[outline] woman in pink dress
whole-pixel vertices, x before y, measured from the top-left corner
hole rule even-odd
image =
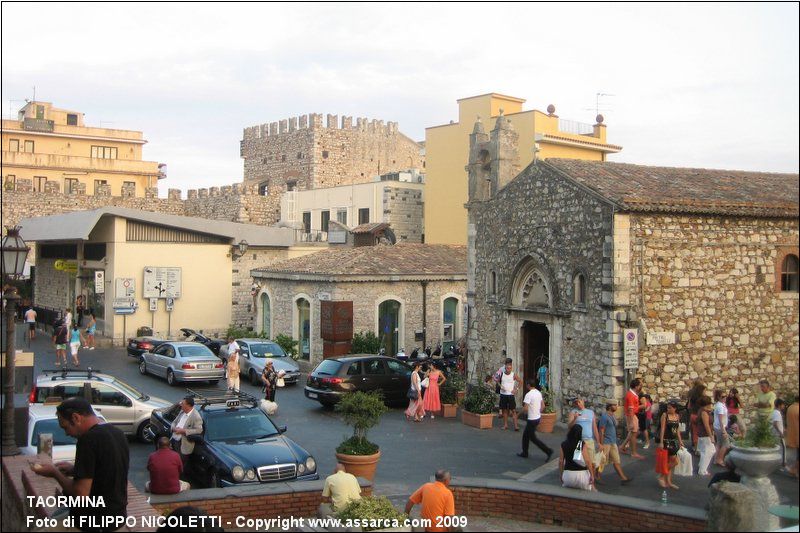
[[[428,387],[424,395],[423,406],[426,411],[431,413],[431,418],[434,419],[434,412],[441,411],[440,395],[439,391],[439,387],[447,380],[435,366],[428,372],[427,377],[429,382]]]

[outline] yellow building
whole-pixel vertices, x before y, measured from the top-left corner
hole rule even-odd
[[[145,143],[142,132],[84,126],[83,113],[54,108],[51,103],[34,101],[27,104],[19,111],[18,120],[2,120],[2,176],[4,188],[13,189],[28,179],[33,191],[57,190],[65,192],[82,192],[89,195],[103,193],[115,196],[145,196],[145,188],[158,186],[158,179],[164,176],[157,162],[142,161],[142,148]]]
[[[548,106],[548,113],[536,110],[522,111],[524,99],[493,93],[459,99],[459,122],[426,128],[426,185],[424,209],[425,243],[466,245],[467,241],[467,212],[464,206],[468,196],[467,165],[469,153],[469,135],[479,117],[487,132],[494,127],[497,116],[503,113],[511,122],[514,129],[519,135],[520,164],[522,169],[533,160],[535,147],[537,159],[563,158],[605,161],[607,154],[619,152],[623,147],[606,143],[606,127],[598,114],[597,123],[592,125],[563,120],[558,117],[553,106]]]

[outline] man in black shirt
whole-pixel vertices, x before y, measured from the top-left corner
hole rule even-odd
[[[74,519],[74,526],[84,531],[105,531],[117,529],[115,525],[104,525],[103,517],[127,517],[127,484],[129,464],[129,451],[127,439],[122,431],[110,424],[101,424],[88,401],[80,397],[66,399],[57,408],[59,424],[67,435],[77,438],[74,468],[70,463],[38,464],[32,467],[37,474],[56,479],[63,489],[64,495],[92,498],[70,509],[70,514]]]

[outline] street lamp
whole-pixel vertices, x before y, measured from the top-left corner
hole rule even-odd
[[[237,244],[232,246],[232,254],[234,258],[241,257],[245,255],[249,247],[249,245],[246,240],[242,240]]]
[[[14,421],[15,358],[16,353],[15,344],[15,324],[16,306],[19,299],[16,287],[9,285],[3,296],[6,301],[6,334],[5,383],[3,383],[4,401],[2,412],[2,434],[0,442],[0,455],[4,456],[19,455],[19,450],[15,442]],[[1,265],[3,278],[11,280],[19,277],[23,272],[27,255],[30,249],[19,235],[20,226],[7,227],[7,235],[3,238],[1,246]]]

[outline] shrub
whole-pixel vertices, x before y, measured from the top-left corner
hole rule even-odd
[[[471,413],[478,414],[492,414],[497,400],[496,392],[485,385],[481,384],[479,385],[473,385],[467,393],[463,405],[463,409]]]
[[[555,395],[552,390],[552,389],[548,387],[541,391],[543,396],[544,404],[543,413],[555,413]]]
[[[298,341],[294,340],[290,335],[280,334],[275,337],[275,343],[279,345],[289,356],[296,360],[299,358],[298,348]]]
[[[387,412],[381,393],[376,391],[368,393],[359,392],[345,394],[335,407],[336,412],[341,414],[344,422],[353,427],[353,435],[337,447],[337,452],[352,455],[371,455],[377,452],[379,447],[366,439],[368,430],[378,424],[383,414]]]
[[[401,526],[408,516],[396,510],[386,496],[379,497],[367,497],[349,502],[344,508],[336,513],[337,518],[343,521],[352,520],[396,521]],[[390,527],[394,524],[385,523],[380,525],[375,524],[376,527],[364,526],[363,530],[368,531]]]
[[[252,338],[258,336],[252,328],[247,328],[231,324],[228,328],[225,335],[225,340],[230,337],[233,337],[234,339],[241,338]]]
[[[747,432],[745,438],[736,441],[737,446],[748,448],[773,448],[778,446],[779,441],[773,431],[772,425],[767,416],[759,415],[756,421],[753,425],[747,427]]]
[[[460,374],[456,372],[453,372],[447,376],[447,379],[440,389],[441,401],[442,404],[457,404],[457,393],[460,391],[464,391],[466,387],[466,382],[464,377]]]
[[[366,332],[356,333],[353,338],[351,353],[356,354],[377,354],[380,350],[380,340],[373,332],[368,331]]]

